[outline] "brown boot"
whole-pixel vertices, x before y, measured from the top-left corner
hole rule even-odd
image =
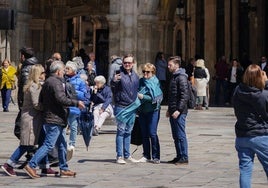
[[[60,177],[75,177],[76,176],[76,172],[74,172],[70,170],[61,170],[60,173]]]
[[[37,176],[36,169],[31,168],[29,165],[26,165],[24,168],[24,170],[30,177],[34,179],[35,178],[40,178],[40,177],[38,174]]]

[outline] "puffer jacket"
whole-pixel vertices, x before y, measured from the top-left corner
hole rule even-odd
[[[40,95],[39,101],[43,106],[45,123],[50,124],[56,124],[65,127],[67,124],[67,108],[65,107],[72,106],[78,106],[78,101],[75,99],[71,99],[67,98],[65,91],[65,86],[64,84],[65,80],[56,76],[52,75],[45,82],[42,88]]]
[[[22,107],[23,101],[23,88],[26,83],[27,80],[32,66],[39,63],[36,57],[32,57],[27,59],[23,62],[19,72],[21,72],[20,73],[18,77],[18,94],[17,99],[18,97],[18,103],[19,107]]]
[[[235,132],[237,137],[252,137],[257,136],[268,135],[268,89],[261,90],[254,87],[250,87],[242,83],[236,87],[233,97],[233,102],[234,110],[237,120],[235,127]]]
[[[87,91],[87,87],[85,81],[81,79],[80,74],[77,74],[71,77],[66,77],[66,82],[68,82],[74,86],[76,92],[77,98],[77,100],[83,101],[85,104],[89,103],[89,98],[86,97],[88,92]],[[70,114],[75,114],[79,115],[81,112],[79,108],[75,107],[69,107],[70,110],[69,111]]]
[[[189,98],[188,79],[188,77],[186,73],[185,74],[185,69],[180,68],[180,69],[173,74],[173,76],[170,81],[169,92],[168,111],[171,116],[177,109],[181,114],[187,114],[188,112],[187,101],[188,103]]]

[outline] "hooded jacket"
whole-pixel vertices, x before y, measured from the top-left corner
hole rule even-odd
[[[119,70],[122,65],[122,59],[118,57],[119,58],[114,59],[111,63],[109,70],[109,76],[107,84],[108,82],[108,85],[110,85],[110,81],[112,80],[116,70]]]
[[[268,135],[268,92],[267,88],[263,90],[253,87],[248,86],[242,83],[236,87],[233,97],[234,110],[237,120],[235,127],[236,137],[251,137],[264,135]]]
[[[188,112],[187,101],[188,103],[189,98],[188,79],[188,77],[186,73],[185,74],[185,69],[180,68],[180,69],[176,71],[170,81],[169,92],[168,111],[171,116],[177,109],[181,114],[187,114]]]

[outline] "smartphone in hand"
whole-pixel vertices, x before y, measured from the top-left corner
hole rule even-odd
[[[116,74],[120,74],[120,70],[116,70],[115,73]]]

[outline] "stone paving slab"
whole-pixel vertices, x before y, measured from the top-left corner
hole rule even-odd
[[[125,188],[171,188],[175,187],[188,188],[202,187],[207,188],[215,188],[224,187],[228,188],[239,187],[238,183],[239,175],[237,155],[234,146],[234,128],[235,118],[232,108],[211,108],[207,111],[196,111],[190,110],[187,119],[187,133],[189,144],[189,165],[182,165],[178,166],[165,163],[175,157],[175,150],[171,135],[170,126],[168,120],[165,116],[166,106],[162,106],[161,115],[159,126],[159,136],[161,148],[161,164],[144,163],[120,165],[115,163],[115,135],[116,125],[104,125],[102,133],[91,140],[89,151],[86,151],[81,134],[77,139],[77,146],[73,158],[69,163],[70,169],[77,171],[77,178],[44,177],[37,179],[29,179],[23,170],[17,170],[18,176],[14,177],[6,176],[4,172],[0,169],[0,187],[53,187],[102,188],[107,187],[116,188],[120,187]],[[3,164],[9,157],[18,145],[19,141],[14,137],[12,132],[15,119],[17,112],[17,106],[11,105],[10,112],[6,113],[0,112],[0,164]],[[252,187],[257,188],[268,187],[267,180],[264,172],[258,160],[255,160],[255,165],[253,173],[253,182]],[[142,147],[140,145],[132,157],[139,159],[142,155]],[[131,150],[134,151],[137,147],[132,145]]]

